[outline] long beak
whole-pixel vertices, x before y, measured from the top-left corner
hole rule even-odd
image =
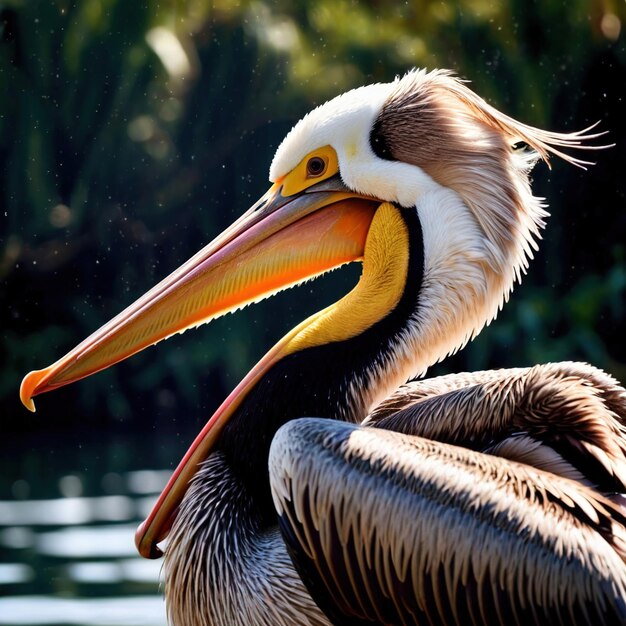
[[[281,181],[276,182],[261,199],[219,236],[170,275],[62,358],[47,368],[30,372],[22,381],[19,395],[23,403],[30,411],[36,410],[32,398],[100,371],[174,334],[208,321],[242,306],[362,256],[367,232],[375,207],[372,199],[358,196],[345,187],[336,176],[293,196],[283,197]]]
[[[348,262],[362,259],[368,231],[379,201],[356,194],[345,187],[338,175],[291,196],[282,196],[282,181],[277,181],[263,197],[229,228],[164,280],[54,364],[44,369],[31,372],[23,379],[19,396],[26,407],[34,412],[34,396],[73,382],[106,368],[173,334],[208,321],[241,306]],[[264,373],[279,359],[305,323],[292,331],[263,358],[230,395],[202,430],[177,468],[150,515],[136,533],[137,548],[144,557],[154,558],[161,554],[156,544],[166,537],[188,485],[200,462],[207,457],[228,420],[247,393]]]

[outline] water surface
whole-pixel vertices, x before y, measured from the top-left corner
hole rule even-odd
[[[175,458],[179,450],[154,455],[154,449],[146,453],[146,441],[119,438],[114,441],[93,441],[88,444],[55,442],[49,446],[36,445],[23,451],[18,445],[3,452],[0,481],[0,625],[109,626],[166,626],[164,602],[159,590],[161,560],[151,561],[139,558],[134,545],[134,532],[138,523],[145,517],[172,470],[155,468],[155,459]]]

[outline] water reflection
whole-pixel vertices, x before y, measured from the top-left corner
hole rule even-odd
[[[24,564],[16,563],[0,563],[0,585],[14,583],[23,583],[32,580],[35,576],[35,572],[31,567]]]
[[[158,579],[161,563],[157,561],[152,561],[133,558],[112,563],[104,562],[82,562],[71,564],[68,568],[68,574],[74,581],[85,583],[105,583],[120,582],[124,580],[152,584]]]
[[[65,558],[112,558],[135,555],[136,551],[133,540],[136,524],[125,525],[69,528],[40,534],[37,538],[37,549],[40,554]]]
[[[56,500],[12,501],[0,501],[0,525],[6,525],[74,525],[100,521],[123,521],[136,518],[133,503],[130,498],[122,496],[106,496],[98,498],[84,498],[68,497]]]
[[[163,602],[160,598],[151,596],[137,596],[130,598],[74,599],[40,596],[24,596],[20,598],[0,599],[0,624],[16,626],[46,625],[97,626],[158,626],[165,625]]]
[[[159,588],[161,561],[148,561],[138,557],[134,544],[134,532],[138,522],[145,517],[168,478],[171,471],[129,468],[130,462],[112,463],[114,471],[107,471],[106,466],[80,472],[51,471],[49,475],[42,475],[16,456],[1,469],[10,471],[0,475],[0,625],[57,626],[166,626],[165,607]],[[65,466],[71,464],[71,457],[62,459]],[[111,458],[119,456],[119,444]]]

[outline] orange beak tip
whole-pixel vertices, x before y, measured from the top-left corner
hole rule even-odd
[[[27,374],[22,381],[20,388],[20,398],[23,404],[29,411],[34,412],[36,410],[34,402],[32,398],[37,387],[46,374],[47,370],[34,370]]]
[[[145,540],[145,531],[146,521],[143,521],[138,527],[135,533],[135,544],[138,551],[143,558],[150,559],[157,559],[163,556],[163,552],[161,550],[154,542]]]

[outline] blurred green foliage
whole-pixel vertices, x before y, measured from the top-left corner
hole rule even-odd
[[[257,2],[182,0],[15,0],[0,3],[0,296],[2,300],[0,411],[3,429],[26,430],[64,425],[73,428],[166,426],[191,433],[261,354],[299,320],[341,295],[357,279],[359,269],[348,269],[171,340],[82,383],[37,399],[45,421],[27,415],[19,403],[18,388],[23,373],[52,362],[158,281],[225,227],[265,190],[268,165],[281,137],[309,108],[351,87],[374,81],[386,81],[414,66],[449,67],[471,81],[475,90],[506,112],[529,123],[561,131],[578,129],[599,120],[616,147],[593,155],[599,164],[586,172],[554,163],[554,171],[539,165],[535,173],[535,193],[547,197],[553,214],[529,274],[497,320],[463,351],[435,368],[434,372],[530,364],[550,360],[585,359],[626,380],[625,323],[626,243],[626,4],[621,0],[413,0],[405,2],[336,0]]]

